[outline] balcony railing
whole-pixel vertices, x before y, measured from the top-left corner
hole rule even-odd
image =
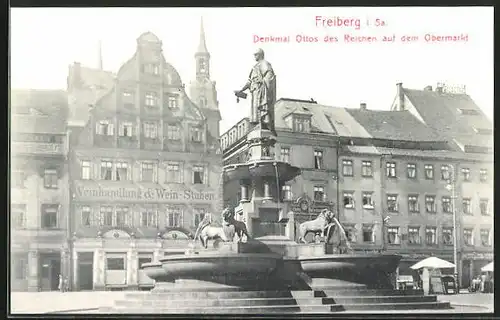
[[[11,142],[11,151],[13,155],[24,154],[29,154],[50,155],[63,155],[66,153],[65,146],[61,143],[50,143],[28,142]]]

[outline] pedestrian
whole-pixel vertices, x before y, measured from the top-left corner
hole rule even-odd
[[[64,292],[64,283],[63,278],[61,274],[59,274],[59,277],[58,288],[60,292]]]
[[[487,278],[485,273],[483,273],[480,278],[481,280],[480,288],[480,292],[485,292],[485,285]]]
[[[64,282],[63,280],[64,288],[64,292],[70,291],[69,290],[69,282],[68,277],[64,277]]]

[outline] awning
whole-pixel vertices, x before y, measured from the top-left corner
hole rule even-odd
[[[437,269],[448,268],[453,268],[456,266],[455,265],[449,262],[439,258],[435,257],[429,257],[417,263],[410,267],[410,268],[415,270],[423,268]]]
[[[493,272],[494,270],[494,262],[492,262],[490,263],[485,266],[481,268],[481,271],[486,272]]]

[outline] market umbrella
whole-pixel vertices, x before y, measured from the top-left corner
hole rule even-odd
[[[493,272],[494,267],[494,263],[492,262],[490,263],[485,266],[481,268],[481,271],[486,272]]]
[[[410,267],[412,269],[417,270],[423,268],[437,269],[448,268],[453,268],[456,266],[455,265],[449,262],[439,258],[435,257],[429,257],[417,263]]]

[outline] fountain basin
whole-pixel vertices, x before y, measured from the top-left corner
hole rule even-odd
[[[310,256],[300,256],[296,258],[300,263],[302,270],[307,273],[337,271],[348,269],[352,271],[356,271],[360,272],[372,270],[376,270],[380,272],[389,273],[395,272],[402,257],[398,255],[388,254],[328,254],[328,255],[312,257]]]
[[[159,263],[152,263],[142,264],[147,275],[151,278],[158,281],[164,278],[173,279],[205,278],[206,277],[232,275],[247,275],[251,278],[251,274],[266,274],[272,272],[276,267],[278,260],[281,260],[281,256],[271,253],[262,254],[256,253],[233,253],[215,254],[204,253],[206,254],[186,255],[174,255],[162,258]],[[157,268],[161,265],[161,269]]]
[[[223,169],[225,179],[229,181],[234,180],[241,180],[253,178],[276,178],[276,170],[277,168],[279,180],[288,181],[300,174],[300,169],[285,162],[273,160],[258,160],[254,161],[249,161],[246,163],[234,164],[225,166]]]

